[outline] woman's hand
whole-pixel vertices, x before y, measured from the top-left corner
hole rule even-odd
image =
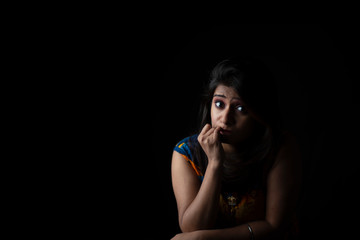
[[[210,124],[206,124],[202,130],[198,137],[198,140],[202,148],[208,157],[209,165],[214,164],[216,165],[214,166],[221,166],[223,161],[224,155],[224,151],[220,141],[220,127],[218,127],[212,128]]]

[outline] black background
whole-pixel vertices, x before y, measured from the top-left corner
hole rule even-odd
[[[323,239],[327,237],[345,239],[356,231],[358,215],[358,174],[357,137],[355,119],[357,112],[354,102],[355,80],[358,80],[358,26],[346,24],[260,24],[223,25],[194,23],[175,23],[160,18],[158,22],[132,21],[127,18],[118,25],[118,19],[101,21],[102,16],[97,14],[93,21],[81,17],[79,22],[71,21],[64,27],[60,17],[60,30],[51,21],[44,31],[41,23],[38,28],[29,21],[30,31],[22,33],[15,47],[9,50],[19,49],[12,55],[27,65],[24,69],[18,67],[13,72],[23,72],[26,84],[13,89],[23,89],[25,98],[20,105],[29,105],[29,113],[13,108],[24,115],[16,126],[25,137],[13,136],[31,144],[29,152],[40,150],[34,159],[43,153],[46,171],[35,164],[36,171],[26,170],[25,180],[21,182],[33,187],[40,186],[39,192],[46,196],[39,199],[40,194],[20,196],[20,211],[24,201],[37,202],[29,207],[35,214],[29,214],[27,224],[32,223],[40,208],[44,209],[46,226],[35,223],[40,231],[58,228],[50,234],[66,233],[76,229],[78,236],[100,234],[102,239],[107,234],[134,239],[169,239],[179,232],[176,205],[171,184],[170,168],[172,151],[176,143],[196,130],[200,95],[212,68],[217,62],[235,54],[261,56],[273,71],[278,80],[279,98],[285,128],[293,132],[298,139],[302,152],[304,171],[304,190],[299,206],[299,216],[301,221],[302,239]],[[15,147],[25,154],[24,160],[31,166],[34,162],[25,149]],[[40,184],[29,181],[34,176],[38,177]],[[41,144],[33,140],[32,135],[41,138]],[[36,81],[38,77],[45,79],[44,83]],[[44,135],[38,135],[38,129],[43,129]],[[53,196],[48,194],[48,189],[56,192]],[[38,98],[35,103],[30,101],[34,96]],[[53,160],[54,154],[59,158],[59,162]],[[50,181],[51,177],[56,179],[55,185]],[[48,33],[48,29],[54,29],[53,34]],[[24,219],[15,214],[15,218]],[[54,111],[49,115],[48,110]]]
[[[355,28],[351,25],[337,24],[286,24],[188,25],[164,25],[150,26],[143,34],[147,36],[145,47],[146,63],[149,67],[144,81],[148,87],[146,91],[147,119],[151,119],[151,157],[141,166],[142,180],[141,191],[149,190],[145,198],[150,210],[147,214],[142,211],[142,221],[136,221],[139,226],[146,226],[146,239],[169,239],[180,231],[178,226],[176,204],[171,184],[170,169],[172,150],[176,143],[197,130],[200,95],[212,68],[217,62],[232,55],[250,55],[262,57],[278,80],[278,93],[284,127],[296,136],[301,147],[303,162],[303,192],[299,208],[299,214],[302,239],[317,239],[325,237],[342,237],[349,236],[353,233],[358,212],[357,205],[358,158],[355,153],[357,139],[355,133],[355,119],[356,109],[353,100],[359,53]]]

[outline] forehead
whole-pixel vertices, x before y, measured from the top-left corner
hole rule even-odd
[[[214,96],[215,94],[219,95],[223,95],[227,98],[240,98],[240,97],[237,92],[234,88],[223,85],[219,85],[215,90],[214,92]]]

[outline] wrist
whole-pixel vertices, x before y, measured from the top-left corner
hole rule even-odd
[[[222,166],[222,162],[217,160],[209,160],[207,168],[209,169],[216,170],[221,170]]]

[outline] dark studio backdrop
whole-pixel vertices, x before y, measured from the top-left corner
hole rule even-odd
[[[350,25],[317,25],[313,24],[295,25],[291,24],[277,25],[270,25],[238,24],[240,25],[176,26],[156,28],[154,45],[155,51],[151,51],[156,73],[151,79],[155,82],[147,104],[151,104],[152,132],[152,164],[145,164],[150,167],[144,176],[150,181],[147,187],[152,188],[148,203],[150,207],[148,231],[146,239],[169,239],[181,230],[178,228],[176,204],[171,184],[170,167],[173,147],[179,141],[197,131],[200,96],[209,76],[211,70],[217,62],[233,55],[246,55],[262,57],[277,79],[279,100],[284,128],[292,132],[297,138],[301,148],[303,163],[303,191],[299,206],[299,215],[302,239],[322,239],[322,237],[341,237],[350,236],[356,226],[358,192],[357,194],[358,168],[357,159],[354,154],[356,140],[354,119],[356,111],[353,101],[355,72],[358,68],[355,59],[359,57],[356,42],[357,36]],[[155,220],[151,220],[152,215],[156,216]]]

